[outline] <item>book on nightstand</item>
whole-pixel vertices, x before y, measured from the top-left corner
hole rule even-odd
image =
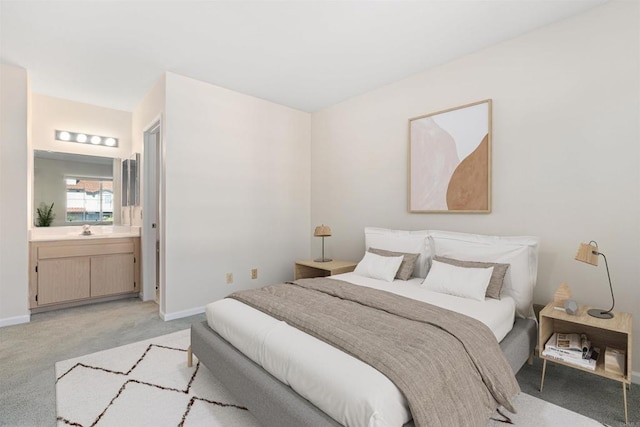
[[[586,336],[577,334],[564,334],[554,333],[548,340],[542,353],[543,356],[591,370],[595,370],[600,351],[600,349],[591,345]]]

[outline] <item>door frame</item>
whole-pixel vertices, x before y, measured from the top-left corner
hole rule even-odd
[[[159,298],[158,302],[160,316],[164,317],[166,304],[165,299],[165,247],[164,243],[165,229],[165,204],[164,189],[165,165],[164,136],[162,114],[153,120],[143,131],[143,173],[144,178],[142,207],[143,211],[141,246],[142,260],[142,301],[155,300],[156,294],[155,284],[156,274],[156,247],[155,234],[153,233],[151,217],[148,213],[156,209],[152,204],[152,192],[157,192],[158,216],[156,226],[159,244],[159,277],[158,281],[159,287]],[[155,164],[157,172],[157,182],[154,186],[149,184],[156,181],[155,177],[149,177],[152,172],[150,166],[151,156],[147,155],[151,149],[151,142],[155,143],[156,159]],[[151,139],[158,133],[157,143]]]

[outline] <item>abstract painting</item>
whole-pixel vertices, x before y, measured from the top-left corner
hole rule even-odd
[[[489,99],[442,111],[409,119],[409,163],[408,186],[408,212],[423,213],[446,212],[487,213],[491,212],[491,121],[492,101]]]

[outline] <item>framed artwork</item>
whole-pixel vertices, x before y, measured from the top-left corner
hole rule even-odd
[[[490,99],[442,111],[409,119],[408,210],[413,213],[491,213],[491,144],[492,100]]]

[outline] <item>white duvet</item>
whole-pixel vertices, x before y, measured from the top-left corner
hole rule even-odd
[[[334,419],[345,426],[377,427],[399,427],[412,419],[407,402],[400,390],[384,375],[367,364],[301,331],[233,299],[223,299],[207,305],[206,315],[209,326],[244,354]],[[387,291],[459,312],[482,322],[491,329],[499,342],[511,330],[514,321],[515,303],[509,296],[500,300],[488,299],[482,302],[429,291],[419,284],[424,279],[398,280],[391,283],[347,273],[331,277],[359,285]]]

